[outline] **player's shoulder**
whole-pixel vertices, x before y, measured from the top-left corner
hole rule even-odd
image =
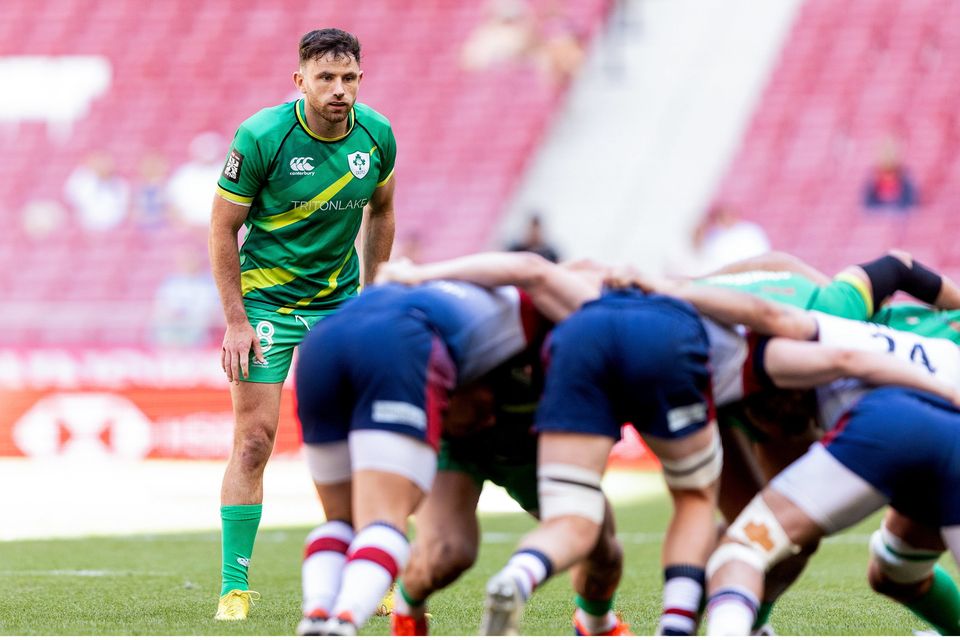
[[[392,127],[388,118],[368,105],[359,102],[354,105],[355,116],[358,122],[377,138],[381,135],[390,132]]]
[[[295,106],[297,101],[292,101],[262,109],[242,122],[240,127],[258,140],[268,141],[273,137],[278,136],[282,137],[286,135],[290,127],[296,124]]]

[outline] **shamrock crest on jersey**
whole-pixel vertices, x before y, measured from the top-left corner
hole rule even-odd
[[[350,170],[357,179],[361,179],[365,177],[369,171],[370,163],[369,161],[370,157],[369,153],[358,151],[347,156]]]

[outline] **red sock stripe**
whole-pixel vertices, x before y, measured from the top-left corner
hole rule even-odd
[[[696,612],[680,608],[668,608],[663,611],[663,616],[670,615],[676,615],[688,618],[694,621],[698,620]]]
[[[349,547],[349,543],[332,537],[320,537],[310,542],[305,549],[304,559],[316,553],[323,552],[333,552],[346,555]]]
[[[392,555],[380,548],[374,547],[363,547],[353,552],[348,558],[348,563],[357,560],[367,560],[376,563],[385,569],[391,575],[391,580],[395,580],[399,572],[399,568],[396,561]]]

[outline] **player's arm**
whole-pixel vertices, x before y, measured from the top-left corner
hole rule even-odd
[[[824,285],[831,282],[831,278],[799,258],[785,252],[777,251],[772,251],[760,255],[744,259],[724,266],[702,277],[708,277],[717,275],[759,271],[785,271],[798,274],[805,277],[819,285]]]
[[[762,353],[754,355],[762,360],[762,367],[774,386],[785,389],[805,389],[832,382],[841,378],[857,378],[870,385],[879,386],[889,385],[910,387],[922,391],[933,393],[956,403],[958,399],[958,393],[952,386],[930,374],[921,368],[902,361],[885,353],[862,351],[829,347],[813,342],[796,341],[782,338],[773,338],[766,343]]]
[[[430,280],[445,279],[461,280],[487,287],[511,285],[520,287],[528,293],[537,309],[551,320],[557,322],[565,318],[587,301],[599,296],[599,286],[588,277],[550,262],[536,254],[525,252],[489,252],[470,255],[445,261],[417,265],[405,260],[383,264],[375,281],[380,282],[396,282],[413,285]]]
[[[249,322],[243,303],[241,289],[238,232],[247,217],[249,207],[229,201],[218,195],[214,197],[209,234],[209,251],[212,273],[220,295],[227,326],[222,345],[222,367],[229,381],[239,384],[241,373],[244,378],[248,377],[249,355],[252,349],[258,361],[263,361],[263,356],[259,340]]]
[[[376,188],[366,208],[366,221],[362,243],[363,251],[363,263],[364,285],[369,284],[373,281],[379,265],[389,260],[395,235],[394,194],[396,180],[395,176],[391,176],[385,184]]]
[[[645,291],[664,294],[687,301],[701,313],[725,324],[741,324],[759,334],[804,340],[814,339],[817,334],[817,322],[813,315],[798,309],[766,300],[748,293],[727,288],[700,284],[691,281],[649,276],[628,267],[619,270],[606,281],[609,285],[619,287],[636,286]]]
[[[909,253],[898,250],[892,250],[885,255],[875,260],[846,268],[837,276],[852,283],[863,291],[864,295],[869,295],[874,309],[878,309],[884,301],[898,291],[902,291],[921,301],[943,309],[960,309],[960,287],[949,278],[930,269],[913,258]]]

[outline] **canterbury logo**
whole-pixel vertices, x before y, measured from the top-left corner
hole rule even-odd
[[[314,157],[295,157],[290,160],[289,165],[292,171],[301,172],[313,171],[314,167],[311,163]]]
[[[250,563],[250,559],[242,557],[237,557],[236,560],[238,564],[244,567],[249,567]]]

